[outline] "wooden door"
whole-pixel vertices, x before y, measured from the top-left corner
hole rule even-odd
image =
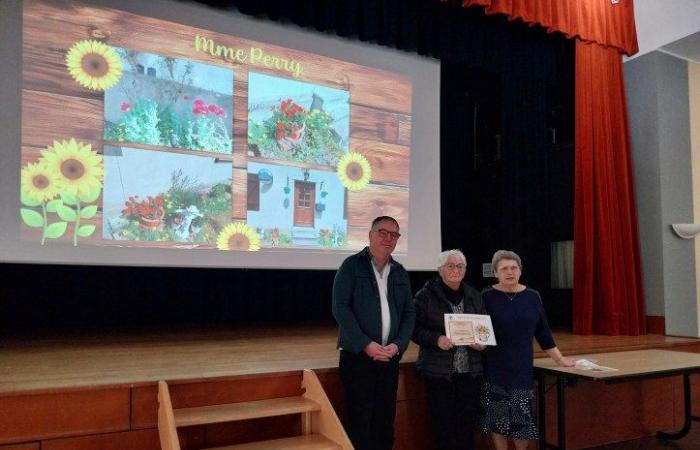
[[[315,196],[315,183],[300,181],[295,181],[294,188],[294,226],[303,227],[314,227]]]

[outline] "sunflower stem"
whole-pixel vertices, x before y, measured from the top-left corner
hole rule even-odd
[[[78,231],[80,226],[80,222],[81,202],[80,200],[77,201],[76,210],[76,219],[74,228],[73,239],[73,246],[77,246]]]
[[[47,221],[46,200],[41,202],[43,219],[42,232],[41,245],[45,245],[47,222]]]

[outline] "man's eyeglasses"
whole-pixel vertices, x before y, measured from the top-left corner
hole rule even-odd
[[[379,235],[382,239],[386,239],[397,240],[401,237],[401,234],[397,232],[391,231],[381,228],[378,229],[373,231],[379,234]]]
[[[451,264],[445,264],[443,267],[450,270],[456,270],[460,271],[465,270],[466,266],[463,264],[455,264],[449,263]]]

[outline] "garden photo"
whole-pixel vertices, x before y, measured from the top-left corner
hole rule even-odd
[[[191,61],[115,47],[110,47],[119,57],[123,72],[117,84],[105,91],[104,112],[105,120],[104,137],[106,141],[152,145],[230,154],[232,150],[233,70]]]
[[[261,238],[263,247],[328,248],[344,248],[347,242],[346,197],[345,189],[335,173],[331,171],[251,162],[248,166],[247,181],[247,225],[257,230]]]
[[[297,161],[323,165],[335,166],[343,155],[348,151],[349,129],[349,92],[320,85],[250,72],[248,83],[248,138],[249,154],[266,158]]]
[[[215,158],[136,149],[125,147],[105,147],[104,156],[105,171],[103,213],[103,238],[110,240],[182,242],[215,245],[218,234],[231,219],[231,199],[232,163]]]

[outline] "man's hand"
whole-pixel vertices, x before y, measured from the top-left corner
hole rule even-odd
[[[371,358],[376,361],[381,361],[386,362],[390,360],[393,355],[390,351],[387,350],[387,347],[384,347],[379,344],[375,342],[370,342],[364,349],[365,354]],[[393,344],[389,344],[392,345],[396,346]]]
[[[398,347],[395,343],[391,343],[386,346],[383,347],[391,356],[392,357],[396,356],[399,352],[399,348]]]
[[[479,351],[483,351],[486,347],[486,346],[481,344],[475,343],[476,344],[471,344],[470,347],[475,350]]]

